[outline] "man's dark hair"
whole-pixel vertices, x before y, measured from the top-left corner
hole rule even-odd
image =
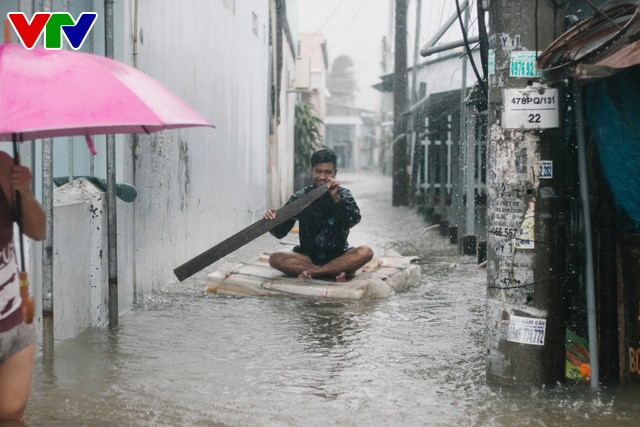
[[[337,159],[336,155],[332,150],[328,149],[322,149],[313,153],[311,157],[311,167],[313,168],[316,164],[321,163],[332,163],[335,170],[336,169]]]

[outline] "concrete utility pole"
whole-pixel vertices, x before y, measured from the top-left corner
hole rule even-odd
[[[396,0],[395,54],[394,83],[394,129],[392,206],[406,206],[409,202],[409,185],[407,173],[407,118],[403,115],[407,110],[408,103],[407,88],[408,84],[407,67],[407,0]]]
[[[565,373],[565,321],[562,298],[562,272],[563,248],[557,244],[562,224],[557,203],[558,185],[555,180],[561,171],[553,171],[553,158],[557,157],[562,134],[559,128],[562,108],[562,94],[557,90],[540,83],[539,74],[533,66],[536,56],[535,49],[542,51],[553,41],[553,33],[560,34],[563,11],[558,11],[555,22],[552,2],[524,0],[491,0],[489,8],[491,31],[489,39],[489,64],[494,55],[495,70],[489,69],[489,168],[487,178],[489,235],[488,239],[487,328],[487,377],[488,381],[503,384],[539,385],[563,381]]]

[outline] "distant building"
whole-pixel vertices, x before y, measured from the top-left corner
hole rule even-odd
[[[308,103],[314,105],[318,117],[324,121],[326,116],[327,78],[328,60],[326,40],[323,33],[314,32],[310,33],[298,33],[299,47],[299,53],[298,60],[308,59],[310,63],[309,89],[305,91],[301,91],[301,102]],[[323,141],[326,137],[325,126],[322,126],[320,131]]]
[[[326,133],[326,145],[334,151],[338,158],[338,169],[360,169],[360,142],[362,131],[362,121],[355,106],[355,98],[356,84],[353,73],[353,63],[350,57],[342,55],[335,59],[327,79],[327,86],[330,96],[327,102]]]

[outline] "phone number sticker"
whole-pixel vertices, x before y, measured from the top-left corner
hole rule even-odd
[[[541,319],[516,316],[511,316],[509,322],[508,341],[533,345],[544,345],[545,332],[546,328],[546,319]]]
[[[559,128],[559,116],[558,93],[557,89],[545,89],[541,91],[537,88],[528,88],[526,89],[504,89],[504,103],[503,124],[506,129],[516,129],[520,128],[531,129]]]
[[[529,77],[534,78],[541,77],[541,73],[537,68],[535,63],[537,58],[536,51],[516,51],[510,53],[510,77]]]

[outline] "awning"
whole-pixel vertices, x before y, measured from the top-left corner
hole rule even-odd
[[[578,23],[558,38],[538,57],[537,67],[542,73],[543,78],[548,81],[556,81],[571,77],[581,81],[593,80],[610,76],[626,68],[640,64],[640,17],[638,4],[630,2],[624,2],[598,12],[592,16]]]

